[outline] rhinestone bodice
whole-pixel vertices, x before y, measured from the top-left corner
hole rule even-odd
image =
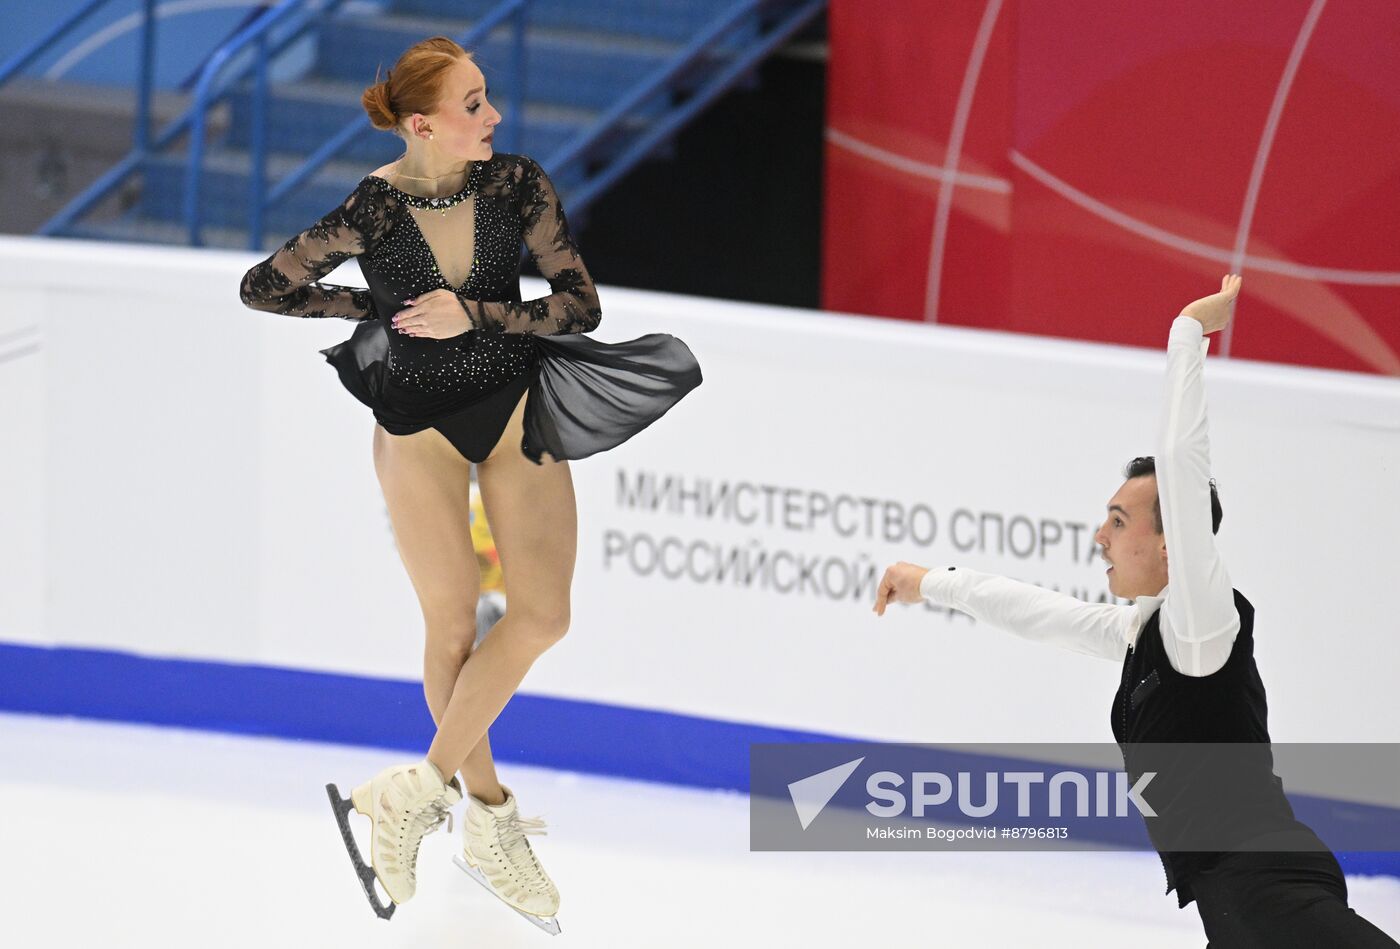
[[[502,154],[474,163],[460,191],[432,199],[402,191],[383,177],[366,175],[342,205],[245,275],[241,294],[247,305],[293,315],[379,321],[386,337],[385,390],[405,412],[419,411],[426,416],[497,390],[531,369],[536,353],[530,336],[589,331],[600,317],[595,290],[573,242],[554,188],[537,164],[524,156]],[[390,321],[408,299],[440,288],[456,294],[473,328],[447,339],[406,336],[393,329]],[[522,304],[519,285],[521,239],[554,292],[548,296]],[[368,290],[328,285],[317,281],[351,256],[357,256]],[[458,285],[450,282],[444,271],[467,274]]]
[[[447,289],[472,299],[490,301],[519,301],[521,223],[507,196],[479,194],[483,163],[477,163],[456,195],[425,199],[399,190],[383,178],[369,176],[364,180],[382,193],[378,199],[396,205],[391,228],[358,261],[376,304],[377,316],[387,323],[408,299],[436,289]],[[386,325],[389,346],[386,365],[390,383],[398,389],[435,396],[459,393],[467,389],[491,392],[529,370],[534,348],[528,335],[470,332],[443,340],[408,336]],[[451,264],[440,260],[424,229],[439,223],[451,226],[457,221],[474,231],[467,277],[455,286],[442,271]],[[420,225],[419,214],[431,219]]]

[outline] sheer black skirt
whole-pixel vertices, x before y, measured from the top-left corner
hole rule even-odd
[[[658,419],[703,380],[697,360],[683,341],[668,334],[651,334],[621,343],[602,343],[584,335],[530,336],[537,355],[529,372],[489,391],[467,390],[458,397],[426,401],[394,385],[387,372],[388,332],[381,321],[373,318],[357,325],[350,339],[321,351],[349,392],[372,410],[377,421],[391,434],[406,435],[431,427],[441,432],[469,461],[484,461],[501,436],[522,393],[528,391],[521,452],[538,465],[546,453],[554,460],[577,460],[617,446]]]

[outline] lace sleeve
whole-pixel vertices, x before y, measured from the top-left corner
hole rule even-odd
[[[367,176],[339,207],[335,208],[314,225],[288,241],[272,255],[245,273],[239,293],[244,304],[255,309],[308,318],[335,317],[352,320],[372,319],[376,316],[369,290],[317,282],[345,261],[370,249],[387,230],[388,209],[386,195]]]
[[[524,240],[539,271],[548,281],[552,292],[547,296],[521,303],[480,301],[458,294],[464,308],[475,327],[501,333],[555,335],[590,332],[598,326],[602,315],[596,289],[572,238],[560,200],[548,177],[535,161],[522,157],[523,176],[519,185]]]

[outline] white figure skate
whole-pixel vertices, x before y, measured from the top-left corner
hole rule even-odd
[[[445,785],[436,766],[426,759],[418,763],[387,768],[366,783],[354,788],[349,801],[342,799],[335,784],[328,784],[326,788],[348,853],[371,905],[380,918],[390,919],[397,904],[412,898],[416,887],[416,860],[422,838],[446,821],[451,822],[450,808],[461,799],[460,785],[456,778]],[[372,870],[366,865],[348,824],[348,814],[352,809],[372,820],[371,857]],[[376,876],[391,900],[391,905],[385,908],[373,886]]]
[[[503,788],[507,799],[501,805],[488,805],[471,795],[464,821],[463,853],[453,858],[456,865],[522,916],[546,932],[556,935],[561,931],[556,915],[560,901],[558,890],[540,865],[525,835],[546,833],[544,820],[519,817],[515,797],[508,788]]]

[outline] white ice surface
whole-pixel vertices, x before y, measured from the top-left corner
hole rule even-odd
[[[425,840],[419,864],[419,893],[386,924],[372,916],[345,855],[322,787],[330,780],[348,788],[404,755],[374,750],[32,716],[0,715],[0,945],[17,947],[432,947],[692,947],[920,945],[951,947],[1075,946],[1194,947],[1205,945],[1194,907],[1180,912],[1164,894],[1156,855],[1123,853],[985,854],[960,853],[780,854],[749,852],[746,797],[502,764],[501,776],[519,795],[524,815],[546,817],[550,835],[531,839],[562,892],[562,936],[550,937],[508,911],[450,863],[457,835],[437,834]],[[1388,932],[1400,934],[1400,879],[1349,878],[1352,906]]]

